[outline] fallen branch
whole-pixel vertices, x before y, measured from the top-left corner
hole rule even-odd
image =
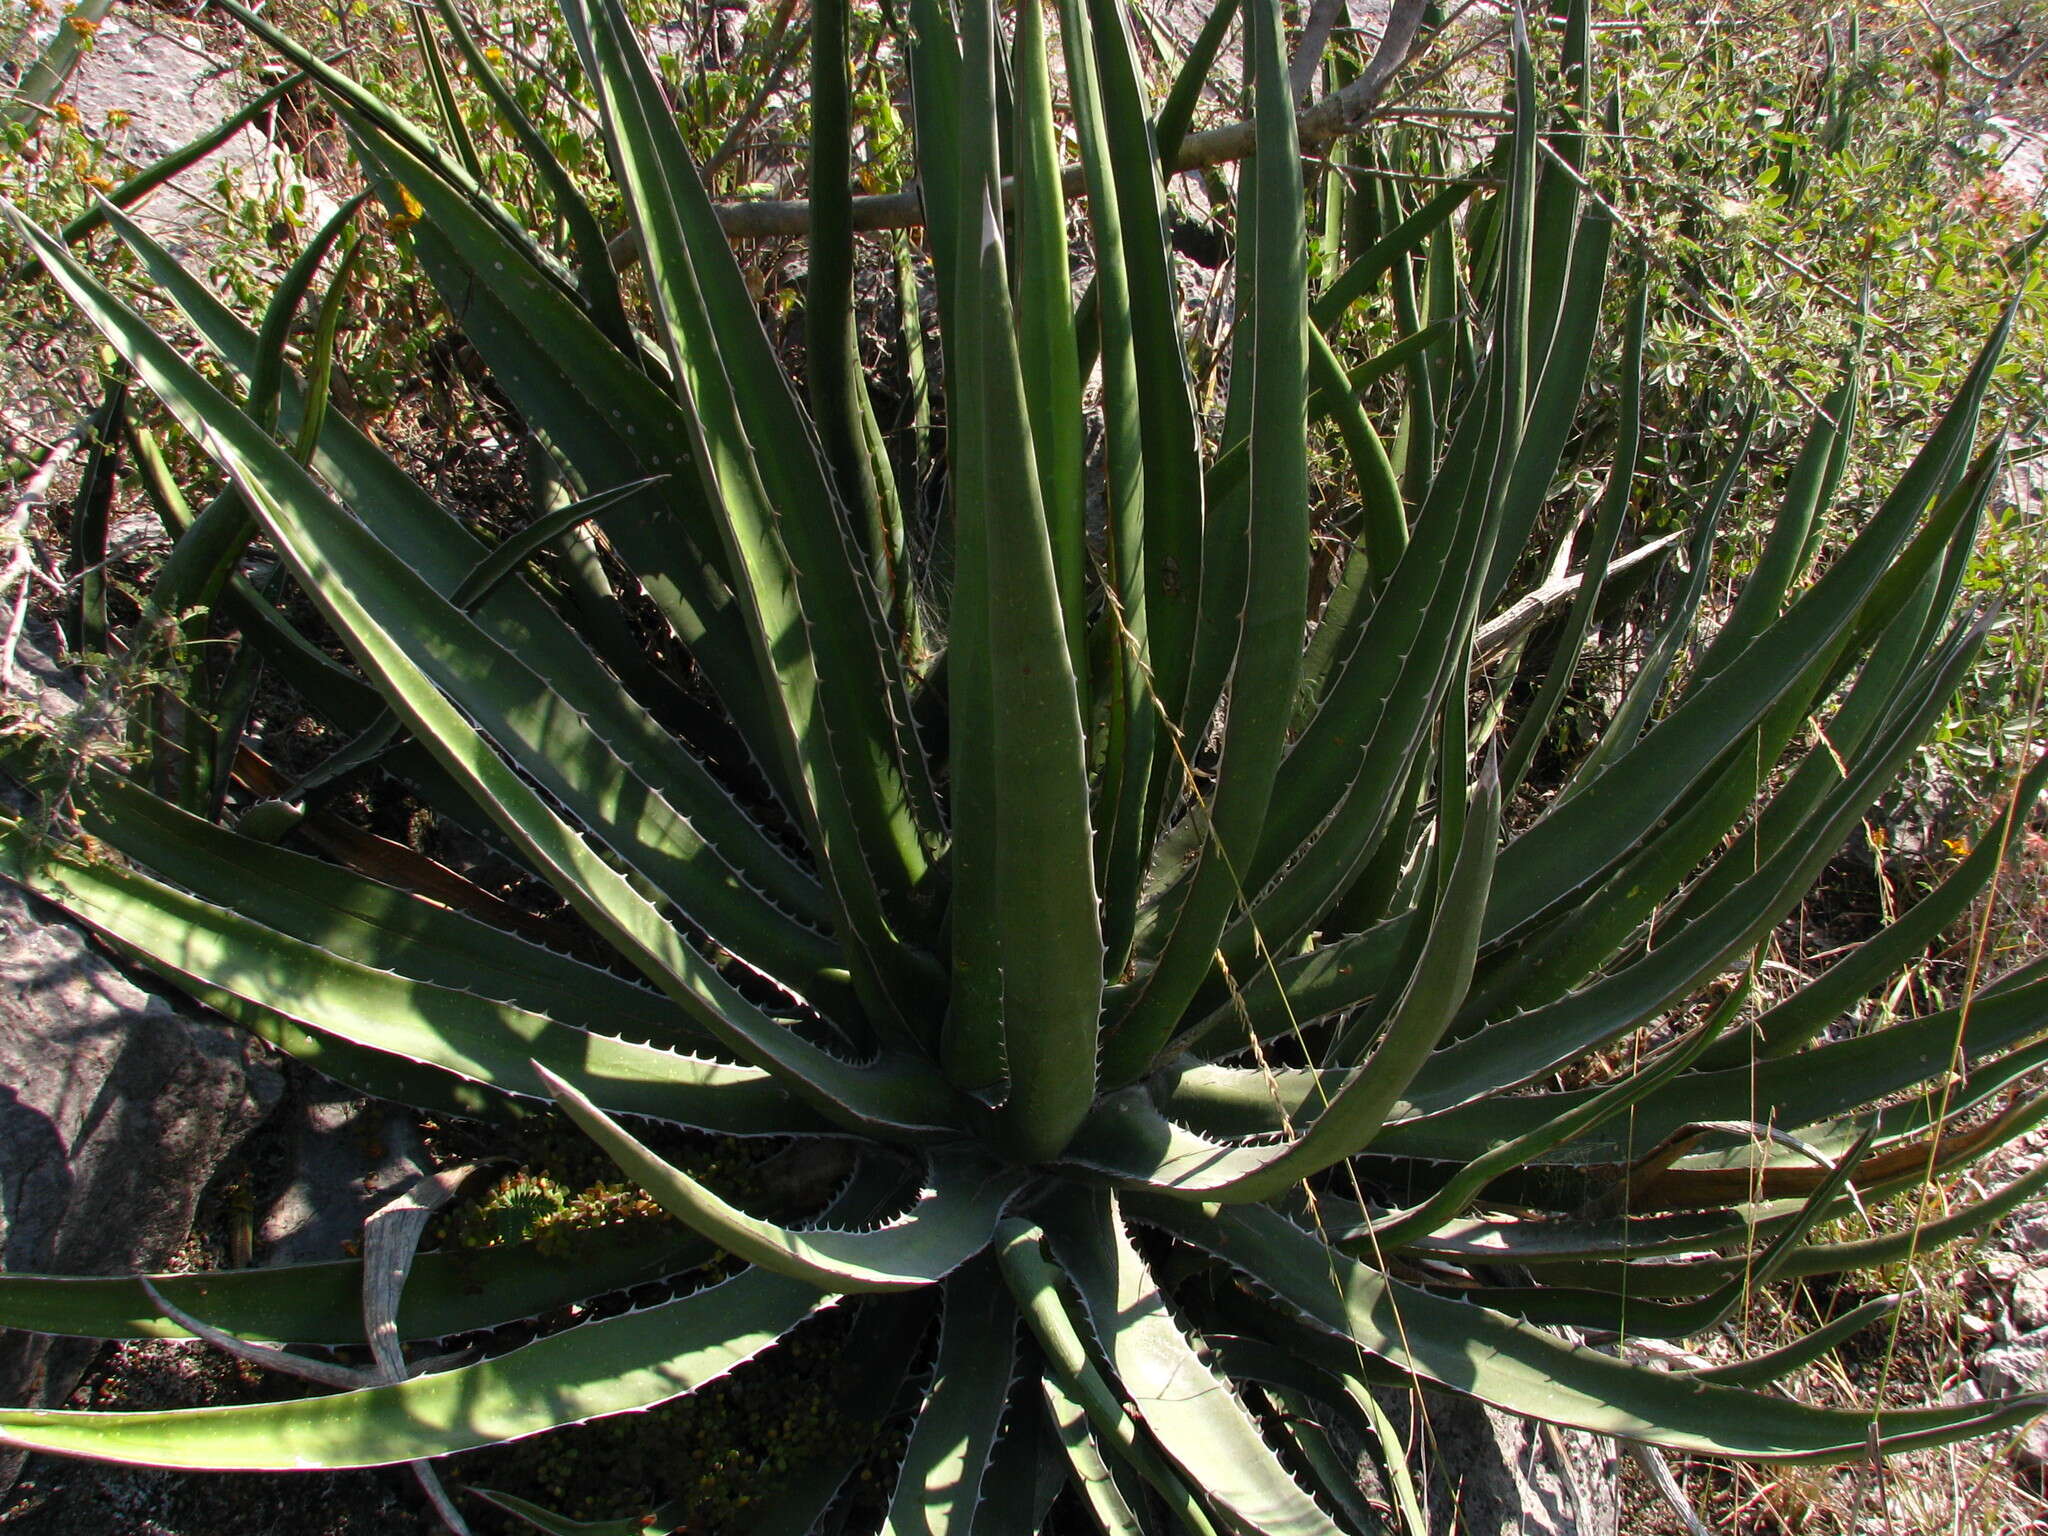
[[[1391,78],[1412,54],[1426,0],[1395,0],[1373,58],[1358,79],[1307,107],[1297,115],[1297,130],[1303,151],[1314,154],[1370,119]],[[809,232],[810,206],[807,200],[759,200],[718,205],[718,215],[729,238],[758,239],[800,237]],[[1175,173],[1233,162],[1250,156],[1256,139],[1253,122],[1247,120],[1192,133],[1184,138],[1170,168]],[[856,231],[877,231],[921,226],[925,220],[920,192],[915,186],[898,192],[854,197],[851,220]],[[1062,168],[1063,196],[1072,201],[1085,193],[1085,171],[1075,163]],[[629,237],[614,242],[614,256],[631,261]],[[1003,194],[1007,203],[1012,185],[1006,178]]]
[[[1575,595],[1582,584],[1584,573],[1582,569],[1544,582],[1479,629],[1474,640],[1475,660],[1483,665],[1504,653],[1511,644],[1534,628],[1540,621]],[[1672,547],[1681,536],[1671,532],[1612,560],[1605,578],[1611,582]]]
[[[35,512],[45,504],[47,491],[59,470],[87,440],[93,418],[87,418],[56,444],[37,467],[20,483],[19,492],[0,529],[0,602],[8,602],[7,617],[0,624],[0,696],[11,690],[16,678],[16,652],[27,615],[33,581],[40,580],[60,594],[64,585],[36,564],[28,528]]]

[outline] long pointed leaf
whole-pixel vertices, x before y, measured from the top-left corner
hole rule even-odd
[[[0,853],[11,874],[171,979],[248,1001],[310,1029],[518,1095],[537,1098],[547,1089],[527,1068],[535,1056],[572,1075],[614,1109],[743,1134],[780,1134],[819,1128],[821,1123],[785,1095],[766,1074],[615,1039],[485,999],[460,988],[437,986],[358,964],[114,865],[51,860],[33,863],[18,825],[0,824]]]
[[[1885,1411],[1880,1420],[1858,1411],[1824,1409],[1649,1371],[1558,1339],[1485,1308],[1431,1295],[1350,1260],[1331,1258],[1326,1246],[1270,1210],[1232,1206],[1211,1219],[1194,1217],[1178,1203],[1152,1200],[1136,1205],[1140,1218],[1230,1263],[1316,1324],[1421,1377],[1527,1416],[1701,1453],[1792,1460],[1840,1460],[1865,1455],[1873,1439],[1887,1452],[1943,1443],[2024,1421],[2043,1410],[2044,1398],[2019,1397],[1948,1407]]]
[[[833,1293],[910,1290],[933,1284],[988,1246],[1004,1207],[1017,1191],[1020,1179],[967,1159],[938,1153],[933,1167],[933,1184],[904,1217],[880,1227],[851,1232],[820,1228],[792,1229],[747,1215],[651,1151],[571,1085],[536,1063],[535,1071],[571,1118],[666,1210],[725,1249],[756,1264]]]
[[[756,1269],[679,1300],[574,1328],[479,1364],[359,1391],[279,1402],[197,1409],[124,1412],[0,1409],[0,1444],[61,1455],[86,1456],[148,1466],[224,1470],[294,1470],[387,1465],[500,1443],[567,1424],[656,1405],[720,1378],[764,1351],[828,1303],[803,1283]]]
[[[966,1536],[980,1525],[976,1517],[1010,1387],[1017,1346],[1015,1309],[986,1261],[945,1288],[938,1354],[930,1392],[914,1426],[882,1531],[884,1536]]]
[[[1258,236],[1246,290],[1257,330],[1251,374],[1236,386],[1252,390],[1249,547],[1245,589],[1237,601],[1230,707],[1212,806],[1207,807],[1203,856],[1161,956],[1106,1042],[1105,1077],[1127,1081],[1167,1038],[1210,968],[1218,938],[1232,909],[1246,894],[1242,886],[1259,843],[1295,697],[1308,577],[1306,292],[1300,159],[1294,136],[1277,4],[1246,0],[1247,35],[1255,65],[1257,114],[1262,127],[1253,172],[1258,182]]]
[[[368,531],[338,512],[297,464],[221,397],[160,339],[37,232],[28,232],[67,289],[134,363],[139,373],[235,477],[300,578],[421,740],[470,791],[530,859],[622,951],[729,1047],[760,1061],[809,1101],[860,1121],[868,1114],[839,1095],[880,1110],[884,1121],[917,1123],[949,1113],[943,1090],[904,1060],[878,1075],[835,1058],[770,1021],[683,940],[639,891],[600,857],[437,689],[406,647],[366,603],[394,600],[409,573],[392,569],[375,584],[358,587],[317,578],[342,553],[375,554]]]
[[[998,1123],[1021,1159],[1033,1162],[1057,1153],[1089,1108],[1102,965],[1089,822],[1085,748],[1048,523],[1040,492],[1010,311],[1005,258],[994,209],[993,20],[981,0],[965,11],[962,163],[977,170],[962,197],[978,197],[981,226],[960,254],[967,267],[954,278],[963,316],[952,385],[956,458],[955,514],[961,558],[953,643],[956,667],[978,683],[953,712],[953,736],[963,756],[982,745],[988,773],[952,806],[958,836],[982,842],[989,876],[958,890],[951,918],[955,934],[986,932],[1001,975],[994,982],[1010,1090]]]
[[[101,1339],[187,1336],[183,1329],[163,1318],[142,1287],[145,1280],[183,1309],[238,1337],[347,1346],[362,1343],[360,1260],[242,1270],[107,1278],[0,1274],[0,1317],[8,1328]],[[553,1243],[544,1238],[479,1249],[448,1248],[417,1256],[396,1318],[399,1338],[438,1339],[530,1318],[576,1302],[684,1272],[715,1257],[709,1244],[668,1224],[642,1224],[597,1228],[579,1235],[578,1262],[572,1271],[552,1260]]]
[[[1295,1483],[1265,1443],[1254,1420],[1227,1383],[1204,1364],[1168,1308],[1123,1227],[1116,1203],[1105,1194],[1074,1199],[1048,1223],[1054,1252],[1081,1295],[1087,1313],[1138,1416],[1169,1456],[1229,1524],[1260,1536],[1326,1536],[1331,1521]]]

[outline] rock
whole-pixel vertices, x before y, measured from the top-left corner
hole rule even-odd
[[[2031,201],[2048,182],[2048,134],[2013,117],[1993,114],[1984,121],[1988,149],[1997,157],[1999,175],[2010,184],[2023,201]]]
[[[1988,1395],[1998,1395],[2037,1390],[2048,1378],[2048,1330],[2026,1335],[1987,1350],[1978,1359],[1976,1365],[1978,1380]]]
[[[2048,1468],[2048,1419],[2035,1418],[2009,1446],[2008,1453],[2015,1465],[2038,1472]]]
[[[340,1084],[310,1077],[292,1111],[291,1182],[263,1218],[257,1234],[266,1264],[318,1262],[342,1258],[361,1240],[365,1218],[397,1190],[426,1170],[428,1160],[410,1113],[393,1104],[365,1099]]]
[[[1617,1447],[1605,1438],[1546,1426],[1497,1411],[1468,1398],[1432,1392],[1422,1394],[1428,1425],[1422,1434],[1413,1433],[1414,1394],[1377,1388],[1374,1393],[1408,1445],[1426,1447],[1425,1457],[1410,1457],[1417,1490],[1433,1536],[1617,1536],[1620,1519]],[[1390,1503],[1370,1457],[1362,1466],[1362,1480],[1374,1502]]]
[[[277,1105],[283,1080],[252,1037],[141,990],[56,912],[0,879],[0,1270],[108,1275],[161,1268],[187,1240],[200,1196],[224,1162]],[[16,653],[21,678],[4,714],[12,729],[52,732],[74,753],[119,745],[119,716],[54,658],[54,636],[45,624],[31,622]],[[62,1404],[100,1347],[97,1342],[0,1330],[0,1402],[40,1406]],[[13,1483],[22,1458],[0,1454],[0,1491]]]
[[[140,168],[184,145],[232,115],[251,95],[231,64],[212,55],[195,36],[173,28],[159,14],[127,9],[104,20],[57,98],[77,108],[85,128]],[[293,159],[254,124],[146,199],[135,212],[139,223],[181,258],[205,255],[218,217],[208,205],[223,176],[234,182],[244,197],[277,197],[301,222],[316,223],[333,211],[333,201],[305,179]]]
[[[90,693],[78,671],[61,663],[62,639],[51,622],[32,615],[27,617],[12,650],[13,678],[0,697],[0,738],[55,743],[68,758],[118,752],[123,744],[124,720],[105,692]],[[0,771],[0,804],[15,814],[32,814],[32,804],[9,775]]]
[[[221,1166],[277,1102],[281,1081],[251,1038],[225,1025],[201,1020],[138,988],[66,923],[6,882],[0,882],[0,1268],[17,1272],[112,1274],[161,1268],[187,1240],[200,1196]],[[97,1342],[0,1331],[0,1403],[42,1406],[62,1404],[99,1348]],[[12,1484],[20,1458],[0,1456],[0,1490]]]
[[[2048,1214],[2040,1206],[2031,1204],[2021,1208],[2006,1224],[2003,1242],[2012,1251],[2023,1254],[2048,1254]]]
[[[2007,1445],[2007,1454],[2015,1465],[2038,1473],[2048,1469],[2048,1417],[2037,1416]],[[2038,1388],[2043,1382],[2044,1369],[2048,1369],[2048,1349],[2033,1354],[2033,1373],[2023,1379],[2017,1379],[2015,1389]],[[2001,1370],[2013,1370],[2023,1368],[2026,1362],[2023,1358],[2004,1361]],[[1984,1376],[1984,1361],[1979,1361],[1979,1376]]]
[[[2009,116],[1993,115],[1985,121],[1988,146],[1998,159],[1998,175],[2013,191],[2020,203],[2036,204],[2048,182],[2048,135],[2036,124],[2029,125]],[[2048,461],[2036,458],[2008,464],[2006,492],[2012,497],[2022,522],[2037,517],[2048,494]],[[2015,449],[2030,445],[2025,442],[2015,444]]]
[[[2013,1283],[2010,1303],[2014,1323],[2022,1332],[2031,1333],[2048,1328],[2048,1268],[2032,1267],[2022,1272]],[[2037,1256],[2034,1261],[2037,1265],[2040,1261]]]
[[[2022,1255],[2003,1249],[1994,1249],[1983,1255],[1979,1261],[1979,1266],[1988,1278],[2001,1284],[2013,1281],[2026,1271],[2030,1262]]]

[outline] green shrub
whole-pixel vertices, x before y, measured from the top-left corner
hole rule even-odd
[[[1935,1443],[2024,1421],[2040,1399],[1843,1411],[1759,1391],[1886,1312],[1875,1302],[1776,1352],[1717,1370],[1665,1373],[1563,1338],[1683,1337],[1714,1327],[1767,1279],[1879,1265],[1996,1217],[2048,1182],[2048,1169],[1896,1238],[1816,1242],[1814,1225],[1987,1153],[2048,1111],[2020,1086],[2048,1032],[2048,966],[2024,967],[1951,1009],[1837,1039],[1832,1026],[1943,930],[1997,872],[2008,819],[1925,902],[1801,989],[1756,1008],[1754,957],[1937,719],[1987,629],[1955,602],[2002,447],[1975,438],[2010,313],[1884,497],[1809,581],[1847,445],[1853,374],[1812,421],[1771,530],[1733,608],[1696,640],[1720,502],[1693,529],[1689,580],[1652,589],[1651,645],[1595,738],[1560,757],[1552,741],[1638,497],[1646,303],[1631,285],[1606,466],[1574,587],[1536,603],[1539,645],[1511,619],[1585,467],[1567,458],[1601,335],[1614,225],[1582,184],[1596,124],[1586,10],[1561,20],[1557,105],[1539,114],[1535,60],[1517,40],[1511,125],[1471,185],[1402,210],[1313,301],[1278,0],[1243,6],[1259,146],[1241,174],[1229,398],[1213,445],[1195,408],[1157,168],[1178,132],[1154,127],[1117,0],[1065,0],[1061,29],[1089,200],[1095,292],[1076,317],[1041,17],[1025,6],[1006,79],[993,7],[912,4],[913,73],[944,385],[943,536],[912,538],[922,485],[894,468],[856,354],[842,14],[817,7],[806,412],[618,0],[569,0],[564,19],[597,96],[641,271],[624,279],[574,181],[530,142],[569,246],[560,258],[428,133],[240,10],[330,94],[397,239],[428,274],[534,442],[546,499],[532,526],[489,549],[324,402],[328,303],[296,380],[283,347],[343,212],[288,275],[260,330],[241,323],[118,213],[108,221],[244,389],[229,399],[52,237],[22,226],[49,271],[232,482],[186,529],[145,611],[197,693],[145,715],[132,772],[54,766],[87,842],[8,822],[7,870],[167,978],[329,1074],[442,1115],[509,1116],[552,1102],[694,1236],[630,1225],[571,1230],[573,1267],[524,1242],[420,1259],[396,1321],[404,1339],[488,1328],[729,1254],[728,1277],[465,1364],[319,1398],[168,1413],[0,1412],[7,1443],[165,1467],[285,1468],[413,1462],[662,1402],[729,1374],[829,1309],[863,1342],[837,1407],[915,1402],[886,1515],[889,1530],[968,1530],[982,1507],[1017,1517],[1058,1468],[1107,1531],[1367,1528],[1345,1453],[1397,1441],[1368,1389],[1430,1382],[1536,1418],[1692,1452],[1816,1461]],[[503,893],[417,895],[287,844],[323,793],[372,762],[562,904],[542,943]],[[752,1215],[667,1159],[627,1122],[851,1144],[856,1171],[814,1223]],[[295,783],[250,790],[231,689],[209,696],[180,624],[220,612],[347,744]],[[166,1279],[155,1292],[216,1330],[318,1344],[356,1339],[352,1265]],[[1390,370],[1403,414],[1389,452],[1325,334],[1389,272],[1443,319]],[[0,1279],[0,1317],[16,1325],[117,1337],[169,1327],[137,1283]],[[752,1530],[809,1529],[870,1452],[851,1435],[803,1445]],[[1314,554],[1310,415],[1334,415],[1349,466],[1334,561]],[[317,617],[235,573],[260,534]],[[1102,471],[1089,467],[1080,357],[1099,357]]]

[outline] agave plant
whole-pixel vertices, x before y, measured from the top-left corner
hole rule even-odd
[[[1509,131],[1472,175],[1390,214],[1328,289],[1309,292],[1303,179],[1278,0],[1241,5],[1257,131],[1237,187],[1235,329],[1219,426],[1196,409],[1162,191],[1191,96],[1152,116],[1120,0],[1061,0],[1071,125],[1055,122],[1039,8],[912,0],[910,50],[944,382],[943,536],[915,537],[919,485],[899,489],[855,350],[843,12],[817,6],[807,405],[784,369],[620,0],[565,0],[642,271],[623,282],[595,217],[445,3],[443,18],[551,192],[567,257],[479,185],[476,163],[253,15],[224,5],[320,84],[351,130],[367,181],[534,440],[559,505],[492,549],[282,364],[291,316],[348,210],[314,245],[260,328],[239,321],[115,208],[103,216],[220,363],[238,398],[128,308],[62,241],[22,225],[34,253],[230,483],[185,529],[151,608],[157,622],[219,611],[350,745],[297,786],[262,779],[226,715],[126,772],[100,762],[66,780],[83,840],[7,823],[7,871],[154,971],[327,1074],[442,1115],[564,1114],[682,1225],[591,1230],[569,1264],[522,1243],[415,1263],[368,1383],[300,1400],[167,1412],[0,1411],[0,1441],[46,1451],[189,1469],[328,1468],[414,1462],[672,1400],[741,1367],[830,1308],[847,1311],[863,1406],[910,1405],[887,1530],[1035,1529],[1063,1480],[1107,1532],[1371,1529],[1349,1468],[1390,1429],[1370,1389],[1423,1384],[1553,1423],[1698,1454],[1820,1460],[1926,1445],[2020,1423],[2041,1399],[1825,1410],[1764,1390],[1887,1311],[1876,1301],[1771,1354],[1708,1370],[1651,1368],[1625,1346],[1712,1330],[1762,1281],[1879,1264],[1991,1220],[2048,1183],[2048,1169],[1901,1235],[1820,1241],[1816,1226],[1987,1153],[2048,1111],[2019,1085],[2048,1050],[2048,968],[2036,963],[1923,1017],[1841,1029],[1995,874],[1997,831],[1900,920],[1764,1007],[1752,960],[1932,724],[1991,620],[1953,610],[2000,452],[1975,438],[2003,327],[1886,496],[1809,579],[1853,422],[1854,368],[1811,424],[1757,568],[1702,637],[1713,538],[1747,445],[1698,513],[1688,580],[1653,585],[1645,653],[1589,751],[1550,748],[1636,505],[1642,308],[1621,337],[1606,487],[1581,519],[1564,463],[1600,342],[1614,224],[1583,178],[1594,116],[1585,7],[1564,18],[1548,93],[1518,34]],[[0,1317],[50,1332],[360,1343],[359,1264],[130,1280],[4,1276]],[[374,879],[332,818],[315,844],[317,785],[375,765],[568,905],[545,943],[501,900]],[[648,1144],[660,1127],[838,1142],[857,1170],[817,1219],[788,1223],[744,1210]],[[709,1244],[729,1256],[716,1283],[549,1332],[481,1361],[412,1371],[394,1345],[490,1328],[701,1264]],[[809,1530],[871,1451],[849,1441],[806,1461],[753,1528]],[[1429,326],[1350,376],[1331,338],[1384,279]],[[1329,415],[1347,452],[1336,563],[1315,565],[1309,427]],[[1069,130],[1084,162],[1094,289],[1076,311],[1058,154]],[[311,610],[232,574],[258,531]],[[1391,454],[1358,392],[1368,376],[1403,395]],[[1100,468],[1085,450],[1082,380],[1099,367]],[[1584,552],[1572,581],[1531,585],[1576,531]],[[1183,80],[1199,82],[1236,4],[1225,0]],[[607,561],[569,559],[564,535],[594,519]]]

